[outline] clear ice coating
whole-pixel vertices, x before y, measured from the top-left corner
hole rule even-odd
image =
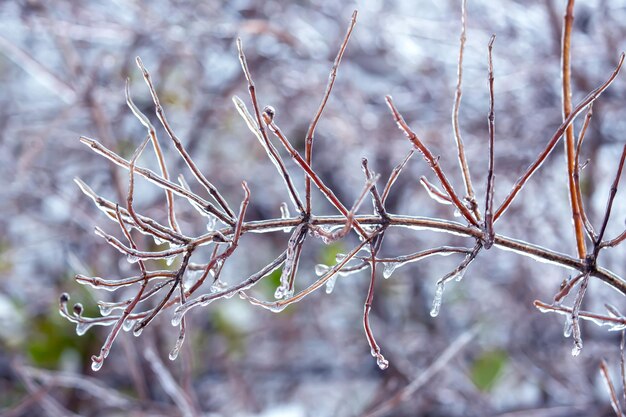
[[[96,357],[92,357],[92,362],[91,367],[92,371],[96,372],[100,370],[103,364],[104,360],[102,360]]]
[[[179,337],[173,349],[170,351],[169,355],[169,359],[172,361],[176,360],[177,356],[178,358],[179,353],[184,341],[184,335],[183,333],[182,337]]]
[[[137,263],[139,260],[140,259],[136,256],[129,254],[127,256],[127,261],[132,264]]]
[[[317,276],[321,276],[328,272],[330,269],[331,268],[327,265],[323,264],[319,264],[315,265],[315,273]]]
[[[433,302],[432,308],[430,312],[431,317],[437,317],[439,313],[442,302],[443,295],[444,289],[445,284],[442,282],[437,282],[436,288],[435,295]]]
[[[574,345],[572,349],[572,356],[576,357],[577,356],[579,355],[583,347],[582,340],[578,340],[574,342]]]
[[[383,265],[383,278],[388,279],[400,265],[400,263],[396,262],[384,262]]]
[[[210,288],[211,293],[214,293],[222,291],[229,286],[225,282],[219,279],[218,279],[214,281]]]
[[[213,232],[215,229],[217,222],[217,221],[216,217],[212,216],[207,216],[209,220],[208,221],[206,227],[207,231],[209,232]]]
[[[377,363],[378,367],[382,370],[384,370],[388,368],[389,364],[388,360],[386,360],[383,356],[379,354],[379,355],[377,358]]]
[[[127,318],[122,325],[123,330],[127,332],[131,330],[134,326],[136,321],[131,319],[129,319]]]
[[[331,294],[335,286],[338,276],[336,273],[335,275],[331,276],[326,283],[326,285],[325,290],[327,294]]]
[[[572,320],[570,316],[566,316],[563,333],[564,337],[567,338],[571,336],[573,329],[573,324]]]
[[[114,304],[110,303],[102,302],[101,301],[97,303],[99,308],[101,316],[107,316],[111,314],[114,309]]]

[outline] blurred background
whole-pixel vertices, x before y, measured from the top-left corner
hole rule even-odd
[[[120,300],[122,295],[99,292],[75,283],[76,273],[113,278],[133,275],[134,266],[92,232],[95,225],[119,236],[119,232],[72,181],[78,176],[99,194],[113,201],[125,201],[128,174],[95,154],[77,140],[82,135],[95,138],[128,159],[146,132],[124,103],[124,83],[128,77],[135,102],[157,124],[150,96],[134,60],[139,55],[152,74],[168,119],[199,167],[235,208],[242,199],[240,180],[247,180],[253,194],[247,220],[280,217],[280,203],[289,200],[282,181],[231,103],[233,94],[248,100],[234,39],[241,36],[262,105],[275,106],[276,120],[297,148],[303,150],[306,130],[323,94],[332,62],[355,7],[360,13],[331,98],[316,133],[314,168],[348,206],[362,189],[361,157],[368,157],[371,169],[386,178],[411,147],[389,114],[383,96],[391,93],[400,112],[439,158],[457,191],[462,189],[451,126],[461,22],[461,0],[277,1],[36,1],[18,0],[0,2],[0,277],[0,412],[6,416],[358,416],[385,407],[380,416],[612,416],[607,394],[597,368],[601,358],[606,358],[615,377],[619,374],[619,335],[583,322],[584,349],[579,357],[571,357],[572,339],[564,339],[561,316],[540,314],[531,303],[536,299],[549,302],[570,271],[497,249],[479,255],[461,282],[448,285],[439,317],[429,317],[436,280],[454,268],[460,257],[432,258],[400,268],[388,280],[378,280],[371,321],[373,330],[391,367],[382,372],[372,359],[362,325],[362,311],[369,281],[367,272],[339,278],[333,293],[317,292],[278,315],[233,297],[190,312],[187,342],[178,361],[166,359],[178,335],[166,312],[138,338],[123,331],[100,372],[91,372],[90,356],[98,352],[109,328],[94,328],[81,337],[58,313],[58,296],[65,291],[85,306],[85,315],[98,316],[96,300]],[[496,203],[501,202],[518,176],[543,148],[561,121],[560,37],[565,0],[469,0],[467,36],[460,124],[479,202],[483,203],[487,162],[487,41],[495,32]],[[560,144],[497,226],[497,232],[572,255],[576,254],[568,202],[563,148]],[[574,104],[608,77],[626,46],[626,1],[587,0],[576,5],[572,49]],[[626,85],[623,73],[596,103],[580,160],[590,160],[581,175],[585,202],[591,221],[598,226],[624,141]],[[422,175],[435,179],[424,160],[416,154],[389,195],[388,210],[393,213],[455,219],[452,210],[431,200],[417,180]],[[244,236],[240,250],[224,269],[224,280],[235,284],[284,251],[289,234],[278,232],[266,235]],[[442,245],[472,245],[471,240],[432,231],[388,230],[382,254],[396,256]],[[313,281],[315,263],[333,264],[336,254],[350,250],[357,240],[353,235],[327,247],[309,238],[297,282],[302,286]],[[138,180],[136,206],[161,221],[165,217],[163,192]],[[592,279],[583,309],[602,312],[604,302],[624,306],[623,296]],[[203,234],[207,222],[185,203],[178,204],[181,227],[190,234]],[[626,203],[623,189],[618,195],[606,236],[613,237],[623,231]],[[599,263],[622,276],[626,273],[624,247],[603,252]],[[172,178],[186,169],[163,131],[159,130]],[[271,300],[278,278],[273,275],[256,286],[254,295]],[[314,194],[315,214],[334,214],[319,194]],[[303,175],[285,155],[285,159],[302,193]],[[139,164],[156,169],[154,158],[146,155]],[[403,401],[394,400],[399,392],[408,392]]]

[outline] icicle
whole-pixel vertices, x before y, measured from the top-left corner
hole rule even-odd
[[[317,276],[321,276],[327,273],[330,269],[330,267],[324,264],[318,264],[316,265],[315,266],[315,273]]]
[[[166,264],[167,266],[171,266],[174,262],[175,258],[176,260],[176,255],[174,255],[165,258]]]
[[[138,322],[136,326],[133,329],[133,334],[135,337],[139,337],[142,333],[145,327],[146,326],[140,326],[140,323],[142,322]]]
[[[281,219],[286,220],[284,219],[289,219],[291,216],[288,206],[286,202],[284,202],[280,204]],[[288,233],[291,231],[291,227],[285,227],[284,229],[283,227],[283,232]]]
[[[211,293],[215,293],[223,290],[228,286],[225,282],[218,279],[211,285],[210,289]]]
[[[325,290],[327,294],[331,294],[335,286],[338,276],[337,274],[336,274],[329,278],[330,279],[326,282],[326,286]]]
[[[443,295],[444,289],[445,284],[442,282],[437,282],[435,296],[433,302],[432,308],[430,312],[431,317],[437,317],[439,313],[442,302]]]
[[[335,259],[337,263],[341,262],[345,259],[347,255],[344,253],[337,253],[335,257]]]
[[[570,316],[566,316],[564,327],[563,334],[565,338],[569,338],[571,336],[573,329],[573,323]]]
[[[131,319],[126,319],[123,324],[122,326],[123,330],[127,332],[131,330],[134,326],[136,321]]]
[[[383,263],[383,277],[387,280],[400,265],[400,263],[396,262],[387,262]]]
[[[216,217],[212,216],[207,216],[209,219],[207,223],[206,228],[208,232],[212,232],[216,229],[215,228],[217,221]]]
[[[166,241],[160,238],[155,235],[151,234],[153,235],[151,235],[154,241],[155,245],[159,246],[165,243],[166,243]]]
[[[102,316],[107,316],[111,314],[113,310],[117,307],[114,303],[110,303],[99,301],[98,304],[99,309]]]
[[[139,260],[140,259],[136,256],[129,254],[127,256],[127,261],[132,264],[137,263]]]
[[[76,328],[76,333],[79,337],[80,336],[84,335],[94,324],[93,322],[88,322],[82,321],[77,323]]]
[[[572,356],[576,357],[577,356],[579,355],[583,347],[582,339],[577,339],[579,340],[575,340],[574,345],[572,349]]]
[[[92,371],[96,372],[100,370],[103,364],[104,360],[100,360],[100,359],[96,357],[92,357],[92,362],[91,367]]]
[[[170,351],[169,355],[169,359],[172,361],[176,360],[179,354],[181,348],[185,339],[184,334],[184,332],[177,340],[175,345],[173,349]]]

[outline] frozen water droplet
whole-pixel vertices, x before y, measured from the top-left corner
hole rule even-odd
[[[583,345],[581,340],[577,340],[579,341],[575,341],[574,345],[572,349],[572,357],[573,355],[575,357],[579,355],[582,349]]]
[[[96,372],[100,370],[103,364],[104,360],[100,360],[99,358],[93,357],[92,358],[92,362],[91,367],[92,371]]]
[[[133,327],[135,323],[135,320],[132,320],[126,319],[123,324],[122,326],[123,330],[127,332],[131,330]]]
[[[173,263],[176,257],[176,255],[175,255],[173,256],[172,256],[165,258],[166,264],[167,266],[171,266]]]
[[[182,320],[185,310],[179,310],[175,312],[171,320],[172,327],[173,326],[179,326]]]
[[[76,326],[76,332],[78,336],[80,336],[84,335],[91,326],[91,324],[86,322],[78,322]]]
[[[210,290],[213,294],[214,293],[224,290],[228,285],[224,282],[219,279],[218,279],[211,285]]]
[[[458,282],[462,280],[465,274],[466,269],[464,269],[462,270],[454,276],[454,280]]]
[[[129,254],[127,256],[127,261],[132,264],[137,263],[139,260],[140,259],[136,256]]]
[[[337,253],[335,257],[336,262],[341,262],[345,259],[347,255],[344,253]]]
[[[140,325],[142,323],[138,323],[133,329],[133,334],[135,337],[139,337],[143,331],[145,327]]]
[[[337,274],[336,274],[329,278],[330,279],[326,282],[326,286],[325,290],[327,294],[331,294],[335,286],[338,276]]]
[[[208,216],[209,219],[207,223],[206,228],[208,232],[212,232],[216,229],[215,228],[217,221],[216,217],[212,216]]]
[[[389,364],[388,360],[386,360],[380,353],[377,357],[377,363],[378,367],[382,370],[384,370],[388,368]]]
[[[455,209],[453,213],[454,217],[461,217],[461,214],[459,210],[457,209]]]
[[[103,316],[107,316],[111,314],[114,308],[113,308],[112,304],[103,302],[98,302],[98,306],[100,311],[100,314]]]
[[[319,264],[315,265],[315,273],[317,276],[321,276],[328,272],[330,269],[330,267],[326,265],[322,264]]]
[[[169,359],[172,361],[176,360],[179,354],[179,353],[184,341],[184,337],[178,339],[174,348],[170,351],[169,355]]]
[[[436,286],[435,296],[433,302],[432,308],[430,312],[431,317],[437,317],[439,313],[442,302],[443,295],[444,289],[444,283],[442,282],[438,282]]]
[[[273,304],[268,307],[268,309],[271,311],[275,313],[279,313],[283,311],[286,307],[286,305],[283,305]]]
[[[154,235],[152,235],[155,245],[159,246],[165,243],[166,242],[162,239]]]
[[[387,262],[383,264],[383,278],[388,279],[398,267],[400,263],[391,262]]]
[[[573,329],[573,323],[570,316],[566,316],[563,333],[564,337],[567,338],[571,336]]]

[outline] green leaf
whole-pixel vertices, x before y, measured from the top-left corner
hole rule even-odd
[[[508,359],[507,352],[500,350],[486,351],[473,362],[471,370],[471,379],[478,389],[482,391],[490,391],[499,377]]]

